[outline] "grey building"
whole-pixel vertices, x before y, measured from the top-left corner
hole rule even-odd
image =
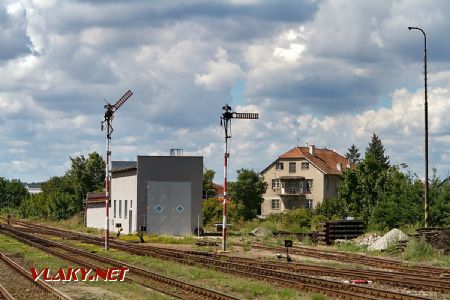
[[[138,156],[136,161],[112,161],[111,201],[110,212],[110,230],[115,231],[118,223],[120,223],[124,233],[131,233],[140,230],[141,226],[145,226],[147,233],[154,234],[185,235],[193,233],[197,225],[198,216],[201,220],[202,181],[203,171],[203,158],[188,156]],[[105,219],[105,215],[96,217]],[[87,219],[87,224],[93,224]]]

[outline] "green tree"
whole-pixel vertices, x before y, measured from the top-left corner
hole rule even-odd
[[[0,208],[4,208],[8,205],[7,204],[6,187],[8,182],[5,178],[1,177],[0,178]]]
[[[240,211],[239,216],[246,220],[250,220],[256,217],[259,211],[263,200],[262,196],[265,192],[267,188],[267,184],[262,175],[252,170],[246,169],[241,169],[237,171],[237,181],[229,184],[228,191],[232,201],[238,205]]]
[[[382,192],[380,193],[378,201],[371,213],[370,222],[371,227],[380,230],[403,226],[408,224],[413,225],[419,223],[422,218],[422,207],[423,189],[420,183],[415,181],[409,176],[402,173],[396,168],[391,168],[385,172],[386,178],[386,183]]]
[[[347,203],[343,200],[337,197],[333,197],[335,198],[327,198],[322,201],[322,202],[317,204],[314,210],[314,215],[320,215],[325,216],[328,220],[335,219],[341,219],[345,218],[348,214],[348,212]]]
[[[430,187],[430,210],[429,214],[430,218],[429,221],[431,226],[441,226],[445,227],[450,226],[450,176],[441,181],[437,176],[437,170],[433,170],[433,176]],[[423,196],[420,202],[423,205]]]
[[[0,208],[13,208],[18,207],[23,200],[28,196],[28,191],[20,180],[16,179],[8,180],[0,176]]]
[[[380,193],[384,190],[384,186],[386,182],[386,177],[383,173],[383,168],[377,159],[370,154],[354,169],[348,169],[343,172],[343,179],[338,191],[339,197],[345,201],[350,215],[361,219],[367,224],[373,208],[377,205],[379,199]]]
[[[366,149],[365,155],[366,157],[370,155],[381,165],[383,169],[387,170],[390,165],[389,158],[390,157],[385,155],[385,150],[381,140],[378,136],[374,133],[368,146]]]
[[[76,203],[77,212],[82,209],[82,202],[88,192],[100,191],[104,190],[105,180],[105,162],[101,156],[96,152],[94,152],[89,154],[87,158],[82,155],[74,158],[70,157],[71,163],[71,169],[66,174],[67,178],[66,179],[73,188],[74,192],[74,200]],[[62,181],[64,184],[64,179]]]
[[[9,207],[13,208],[18,207],[23,200],[28,196],[28,192],[27,190],[21,181],[16,179],[11,179],[13,180],[8,181],[6,185],[6,191],[5,189],[6,198],[6,202]]]
[[[348,150],[348,151],[345,156],[349,161],[350,165],[356,165],[361,161],[360,156],[359,150],[353,143],[352,145]]]
[[[215,171],[210,169],[206,169],[206,167],[203,174],[203,198],[206,199],[206,194],[208,191],[208,196],[215,196],[215,192],[209,191],[210,190],[214,190],[214,183],[213,183],[215,175]]]

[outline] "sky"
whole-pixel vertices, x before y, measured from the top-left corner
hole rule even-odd
[[[235,178],[237,169],[246,168],[261,171],[280,155],[297,145],[313,144],[317,147],[333,149],[344,155],[353,143],[363,155],[373,133],[380,137],[392,164],[407,163],[410,171],[422,178],[424,173],[424,77],[423,72],[424,38],[419,30],[408,31],[407,26],[421,27],[427,34],[428,62],[429,134],[430,168],[437,168],[440,178],[450,175],[450,129],[446,117],[450,114],[450,2],[446,0],[322,0],[273,0],[111,1],[1,0],[0,8],[0,177],[28,182],[44,181],[53,176],[61,176],[71,167],[69,158],[94,152],[105,153],[105,133],[100,130],[105,100],[113,104],[129,89],[135,94],[115,113],[111,148],[113,160],[135,160],[137,155],[169,155],[171,148],[182,148],[185,155],[202,155],[206,168],[216,170],[216,183],[223,180],[224,133],[219,121],[223,106],[228,103],[234,111],[260,113],[260,120],[232,120],[230,178]]]

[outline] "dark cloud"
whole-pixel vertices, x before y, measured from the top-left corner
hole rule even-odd
[[[29,46],[31,43],[26,33],[26,29],[25,14],[19,11],[15,17],[10,16],[7,12],[6,7],[0,5],[0,45],[2,45],[0,53],[0,60],[7,60],[12,59],[30,52]]]

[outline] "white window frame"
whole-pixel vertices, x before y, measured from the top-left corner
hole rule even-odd
[[[289,173],[296,173],[296,162],[289,162]],[[291,170],[291,166],[293,166],[293,170]]]
[[[273,190],[278,189],[280,188],[281,184],[281,183],[280,179],[272,179],[272,188]]]
[[[309,165],[310,165],[308,161],[302,161],[301,164],[301,170],[309,170]]]
[[[272,210],[280,210],[280,199],[271,199],[271,206]],[[273,205],[276,203],[277,203],[277,205]]]
[[[313,207],[313,199],[306,199],[305,208],[308,209],[312,209]]]

